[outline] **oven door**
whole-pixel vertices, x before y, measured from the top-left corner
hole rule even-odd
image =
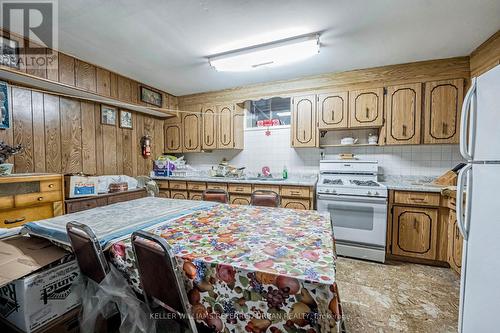
[[[340,195],[333,195],[317,194],[317,211],[329,211],[335,239],[339,242],[345,241],[345,242],[379,246],[385,247],[386,241],[387,207],[387,198],[381,198]]]

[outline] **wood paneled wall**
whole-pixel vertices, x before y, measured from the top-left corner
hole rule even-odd
[[[500,29],[492,36],[471,53],[470,62],[471,76],[477,76],[500,64]]]
[[[26,149],[21,153],[8,161],[15,164],[15,173],[34,172],[73,173],[80,172],[101,175],[107,174],[148,175],[152,167],[152,159],[164,151],[164,120],[143,114],[133,113],[133,129],[124,129],[117,126],[102,125],[100,121],[100,104],[55,96],[30,90],[26,88],[9,87],[11,106],[11,127],[6,130],[0,130],[0,139],[10,144],[22,144]],[[145,134],[152,136],[152,157],[145,160],[141,154],[140,139]]]
[[[258,84],[211,92],[180,96],[178,102],[181,109],[188,109],[190,105],[210,103],[240,102],[251,99],[267,98],[277,96],[293,96],[311,92],[318,93],[334,89],[361,89],[419,82],[462,78],[466,79],[470,77],[470,66],[468,57],[453,58],[384,66],[336,73],[330,73],[289,80],[269,82]]]

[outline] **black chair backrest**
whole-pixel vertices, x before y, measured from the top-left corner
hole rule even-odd
[[[67,233],[77,261],[82,274],[87,277],[98,283],[102,281],[110,270],[108,263],[97,239],[92,229],[85,225],[77,222],[68,222],[66,226]]]
[[[188,300],[182,278],[177,267],[173,253],[169,245],[163,238],[144,231],[137,231],[132,234],[131,239],[140,280],[141,285],[146,300],[150,305],[153,300],[159,301],[169,311],[180,314],[188,315]],[[180,320],[186,323],[193,332],[197,332],[195,323],[191,316],[187,316],[187,320]]]
[[[255,190],[251,195],[251,200],[250,204],[254,206],[279,207],[280,206],[281,198],[279,194],[273,191],[269,190]]]
[[[206,201],[210,201],[222,203],[228,203],[229,199],[229,195],[228,194],[225,190],[221,189],[208,189],[203,192],[202,196],[202,200]]]

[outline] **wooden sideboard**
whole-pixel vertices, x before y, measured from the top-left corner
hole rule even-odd
[[[11,228],[20,226],[28,222],[39,220],[61,215],[64,213],[64,187],[63,176],[59,174],[15,174],[0,177],[0,228]]]
[[[127,191],[121,192],[101,194],[97,196],[94,196],[82,198],[68,199],[65,201],[66,213],[73,213],[116,203],[138,199],[147,196],[147,191],[143,188],[139,189],[135,189]]]

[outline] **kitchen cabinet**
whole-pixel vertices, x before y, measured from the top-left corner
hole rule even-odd
[[[348,92],[344,91],[345,92],[334,92],[321,94],[317,96],[317,116],[319,129],[338,129],[347,128],[348,124]]]
[[[462,272],[461,271],[462,257],[463,243],[463,238],[458,227],[457,222],[456,212],[454,210],[450,210],[448,224],[448,262],[451,268],[458,273]]]
[[[190,200],[202,200],[202,193],[204,192],[190,191],[188,196]]]
[[[421,140],[421,126],[422,104],[422,83],[411,84],[392,86],[387,87],[386,102],[386,144],[420,144]]]
[[[394,206],[392,213],[392,254],[417,258],[435,260],[437,252],[438,212],[437,208],[412,207],[406,206]]]
[[[245,205],[249,205],[250,203],[251,198],[250,195],[231,194],[230,197],[230,203],[233,204]]]
[[[383,104],[384,88],[376,88],[374,89],[367,89],[363,90],[349,91],[349,128],[364,127],[382,127],[384,118],[383,111]]]
[[[303,96],[297,96],[292,99],[292,116],[291,123],[292,129],[291,133],[292,137],[292,147],[317,147],[318,141],[316,117],[316,95],[305,95]]]
[[[311,209],[310,208],[310,201],[307,199],[287,198],[282,198],[281,201],[281,207],[284,208],[307,210]]]
[[[434,81],[425,83],[425,96],[424,133],[424,144],[430,144],[459,143],[459,135],[460,117],[463,98],[464,79],[456,79],[454,80]]]
[[[181,153],[183,150],[183,145],[182,141],[183,137],[182,132],[182,116],[180,115],[165,120],[165,153]]]
[[[206,150],[210,150],[217,149],[217,125],[218,121],[217,114],[217,110],[215,106],[204,106],[202,109],[202,149]]]
[[[201,116],[199,112],[188,113],[188,112],[182,114],[182,140],[183,152],[201,152],[200,132],[201,134]],[[195,107],[193,111],[197,110]]]
[[[218,119],[217,124],[217,149],[243,149],[243,131],[244,111],[238,104],[229,104],[219,105],[217,108]]]

